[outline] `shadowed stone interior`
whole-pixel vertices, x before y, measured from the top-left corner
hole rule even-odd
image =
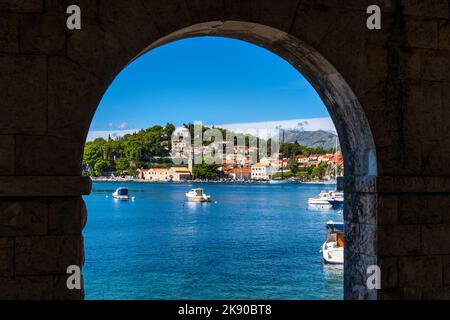
[[[93,115],[108,86],[122,69],[140,55],[154,48],[178,39],[204,35],[237,38],[264,47],[287,60],[308,79],[325,103],[340,135],[346,169],[344,188],[346,193],[345,224],[346,239],[344,289],[346,299],[450,299],[450,198],[450,35],[449,2],[445,0],[412,1],[408,0],[283,0],[279,1],[229,0],[148,0],[48,1],[41,0],[3,1],[0,6],[0,214],[0,298],[21,299],[82,299],[84,291],[70,291],[65,287],[67,266],[84,263],[82,230],[86,222],[86,209],[81,195],[90,193],[90,180],[81,176],[81,164],[84,144]],[[83,13],[82,30],[70,31],[65,27],[66,9],[69,4],[79,4]],[[367,266],[378,263],[382,272],[382,290],[368,290],[365,284]],[[366,28],[366,8],[374,3],[382,8],[382,29],[371,31]]]

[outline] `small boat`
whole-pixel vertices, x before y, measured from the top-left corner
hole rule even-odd
[[[277,185],[280,184],[286,184],[290,182],[290,181],[283,179],[275,180],[277,179],[271,179],[270,181],[269,179],[269,184]]]
[[[343,223],[330,221],[326,225],[328,232],[326,240],[322,246],[321,252],[325,263],[334,264],[344,264],[344,227]]]
[[[195,189],[193,189],[187,193],[185,194],[188,200],[188,201],[195,202],[210,202],[211,200],[211,196],[205,194],[203,189],[199,188]]]
[[[308,199],[308,205],[313,208],[315,209],[324,210],[328,210],[333,208],[332,204],[328,200],[332,198],[333,192],[334,191],[322,191],[317,197],[311,198]]]
[[[112,194],[114,198],[114,199],[121,200],[129,200],[129,192],[128,188],[124,187],[120,187]]]
[[[322,182],[323,185],[335,185],[337,184],[337,180],[333,178],[331,179],[329,179]]]

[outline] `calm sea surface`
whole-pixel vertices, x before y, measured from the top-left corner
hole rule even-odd
[[[119,183],[94,183],[92,194],[84,198],[88,208],[88,222],[84,231],[86,256],[84,275],[86,299],[343,299],[343,270],[341,266],[323,265],[319,250],[326,236],[325,223],[329,220],[342,221],[336,211],[318,212],[308,210],[306,203],[308,197],[314,196],[324,189],[333,188],[328,186],[292,184],[288,185],[200,183],[165,184]],[[214,198],[212,203],[203,204],[186,202],[184,193],[193,187],[202,187]],[[111,193],[120,186],[128,186],[135,201],[121,202],[113,200]]]

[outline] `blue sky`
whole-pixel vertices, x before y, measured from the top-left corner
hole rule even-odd
[[[138,129],[169,122],[179,125],[189,122],[200,121],[206,124],[225,124],[330,117],[320,98],[312,87],[301,74],[280,57],[260,47],[238,40],[215,37],[201,37],[177,41],[155,49],[139,58],[123,70],[114,81],[103,98],[91,125],[91,131]]]

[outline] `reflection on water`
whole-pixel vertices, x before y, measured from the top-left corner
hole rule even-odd
[[[205,206],[211,207],[210,206],[213,204],[210,202],[191,202],[187,201],[181,205],[183,206],[181,207],[185,207],[191,212],[199,212],[206,211],[211,208],[205,208]]]
[[[331,205],[325,205],[327,206],[321,205],[309,204],[308,206],[308,210],[313,211],[323,212],[327,212],[333,209]]]
[[[325,264],[324,262],[323,266],[323,270],[326,277],[329,278],[333,279],[337,277],[342,277],[343,279],[344,271],[344,267],[343,265],[331,264]]]
[[[165,184],[109,183],[94,183],[94,192],[85,199],[89,214],[88,223],[84,231],[86,255],[86,263],[84,269],[86,299],[343,299],[343,266],[323,265],[320,249],[327,232],[324,224],[329,220],[342,220],[336,211],[316,212],[307,209],[307,199],[318,194],[325,187],[316,185],[222,184]],[[194,187],[202,188],[213,197],[212,203],[192,203],[186,201],[185,193]],[[127,186],[136,201],[116,201],[109,195],[120,186]]]

